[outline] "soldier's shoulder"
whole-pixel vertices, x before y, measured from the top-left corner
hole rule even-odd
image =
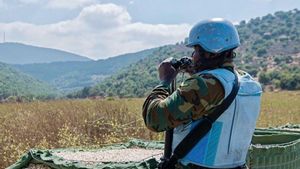
[[[217,87],[222,86],[218,79],[212,75],[210,74],[202,74],[200,75],[197,74],[193,75],[189,78],[182,82],[180,86],[180,90],[183,91],[199,90],[203,93],[205,93],[210,89],[208,88],[213,88]]]
[[[222,86],[220,81],[215,76],[211,74],[203,74],[201,75],[200,75],[204,82],[208,85],[216,86],[220,86],[220,85]]]
[[[181,83],[181,85],[186,86],[191,86],[192,84],[203,87],[203,86],[207,86],[207,83],[214,84],[218,84],[220,83],[218,79],[214,76],[211,74],[203,74],[197,75],[199,74],[195,74],[193,75],[185,80],[185,81]]]
[[[185,91],[186,92],[196,90],[196,91],[201,90],[206,90],[207,88],[206,82],[205,81],[201,76],[197,75],[192,75],[192,76],[188,78],[181,83],[179,87],[181,91]]]

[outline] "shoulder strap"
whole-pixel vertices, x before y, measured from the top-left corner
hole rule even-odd
[[[168,163],[170,163],[165,167],[170,169],[174,168],[173,166],[177,163],[178,159],[180,159],[187,155],[196,144],[208,133],[211,128],[213,123],[220,117],[225,110],[227,110],[235,98],[238,92],[239,88],[239,84],[237,75],[234,73],[235,77],[235,81],[231,93],[224,99],[222,103],[215,108],[213,112],[206,116],[204,116],[202,121],[197,124],[189,134],[178,144],[173,153]]]

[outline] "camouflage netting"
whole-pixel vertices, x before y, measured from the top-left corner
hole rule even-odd
[[[300,169],[300,125],[286,125],[278,128],[262,129],[256,129],[254,136],[252,140],[252,144],[249,150],[247,162],[251,169]]]
[[[139,140],[132,140],[127,143],[114,145],[99,149],[63,149],[41,150],[31,150],[18,161],[16,163],[9,167],[9,169],[19,169],[23,168],[34,169],[47,169],[51,168],[60,169],[87,169],[91,168],[98,169],[102,168],[109,169],[115,168],[150,169],[156,168],[160,157],[163,155],[164,142]],[[252,169],[299,169],[300,163],[300,125],[286,125],[278,128],[260,129],[256,129],[248,155],[247,160],[248,166]]]
[[[31,150],[26,154],[18,161],[16,163],[9,167],[9,169],[21,169],[28,166],[30,164],[43,164],[52,168],[59,169],[99,169],[105,168],[106,169],[119,169],[123,168],[142,169],[149,169],[156,168],[159,160],[163,153],[163,149],[164,145],[163,142],[159,142],[140,140],[132,140],[127,143],[121,144],[115,144],[115,145],[99,149],[63,149],[41,150]]]

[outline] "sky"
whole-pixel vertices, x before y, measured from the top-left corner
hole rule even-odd
[[[4,42],[4,33],[5,35],[5,42],[15,42],[38,46],[58,49],[74,53],[97,60],[115,56],[126,53],[135,52],[145,49],[156,47],[168,44],[174,44],[181,41],[188,36],[189,31],[194,24],[202,20],[217,17],[225,18],[236,24],[243,20],[247,21],[252,18],[259,17],[281,10],[282,11],[292,10],[296,8],[300,9],[300,0],[0,0],[0,43]]]

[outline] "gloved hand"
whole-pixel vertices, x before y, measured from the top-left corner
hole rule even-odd
[[[169,85],[175,78],[178,73],[178,71],[173,67],[171,63],[173,63],[171,62],[175,60],[173,59],[175,58],[171,57],[169,58],[168,58],[161,62],[158,67],[159,79],[161,82],[161,84],[165,85]]]

